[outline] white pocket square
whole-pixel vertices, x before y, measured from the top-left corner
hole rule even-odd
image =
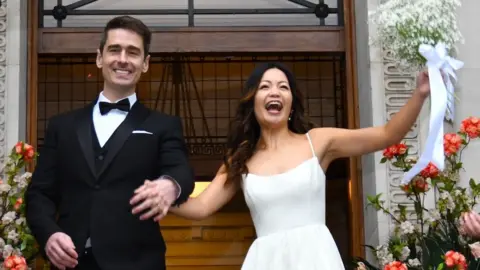
[[[152,135],[153,133],[143,130],[135,130],[131,133],[134,134],[147,134]]]

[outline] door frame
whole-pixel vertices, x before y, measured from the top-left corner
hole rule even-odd
[[[345,37],[346,41],[345,45],[346,61],[347,117],[348,129],[356,129],[360,128],[360,120],[358,94],[357,61],[356,43],[356,35],[355,0],[343,0],[344,8]],[[351,250],[351,256],[356,257],[365,257],[365,250],[363,246],[365,241],[364,234],[363,196],[362,173],[361,157],[349,157],[349,181],[348,185],[349,189],[348,193],[349,199],[349,218]]]
[[[357,70],[356,59],[355,0],[343,0],[344,27],[250,27],[220,28],[178,28],[166,30],[153,29],[152,52],[230,52],[234,51],[245,52],[285,51],[304,52],[323,51],[321,52],[338,51],[346,52],[346,89],[347,117],[348,128],[353,129],[359,128],[359,114]],[[44,28],[39,30],[38,5],[38,0],[28,0],[28,92],[27,139],[36,148],[37,128],[38,55],[42,53],[91,53],[95,52],[102,29],[98,28],[78,29],[66,28],[58,29]],[[364,256],[364,235],[362,173],[360,157],[350,157],[349,162],[348,196],[349,202],[350,252],[351,256]],[[291,39],[297,40],[297,44],[292,50]],[[251,45],[251,40],[259,40],[257,44]],[[224,40],[229,40],[229,44],[225,45]],[[177,44],[184,44],[181,48]]]

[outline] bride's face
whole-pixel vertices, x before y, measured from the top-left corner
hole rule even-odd
[[[288,119],[291,113],[292,101],[292,93],[286,76],[280,69],[272,68],[265,72],[260,82],[255,95],[254,104],[254,109],[255,115],[260,126],[271,128],[277,128],[288,124]]]

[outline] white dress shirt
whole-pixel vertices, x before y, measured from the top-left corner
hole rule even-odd
[[[99,96],[98,100],[93,109],[93,121],[95,130],[100,146],[103,147],[108,140],[122,122],[127,118],[128,112],[116,109],[112,109],[108,114],[102,115],[99,108],[99,102],[104,102],[115,103],[121,100],[111,101],[104,96],[102,91]],[[137,100],[136,92],[127,97],[130,103],[130,109]]]

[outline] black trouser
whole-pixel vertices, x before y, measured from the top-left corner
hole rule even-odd
[[[101,270],[92,252],[92,248],[86,248],[83,254],[79,257],[79,262],[75,270]]]
[[[90,248],[86,248],[83,254],[80,255],[77,267],[73,268],[66,268],[69,270],[101,270],[94,256],[93,257],[92,249]],[[56,268],[52,263],[50,270],[58,270],[58,268]]]

